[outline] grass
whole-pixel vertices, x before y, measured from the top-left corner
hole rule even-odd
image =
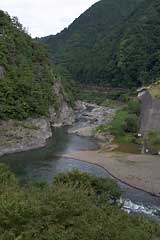
[[[114,135],[117,143],[136,143],[137,141],[136,135],[138,131],[139,125],[139,117],[138,119],[139,113],[139,102],[134,100],[131,100],[126,106],[121,109],[117,111],[116,115],[109,125],[108,123],[97,127],[96,131],[97,133],[110,134]]]
[[[136,137],[129,133],[127,134],[126,134],[123,136],[118,137],[116,138],[116,142],[120,144],[128,144],[135,143],[136,145],[136,139],[137,141]]]

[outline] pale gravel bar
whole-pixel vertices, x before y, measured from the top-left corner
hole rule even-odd
[[[97,151],[75,151],[77,152],[72,152],[68,154],[64,154],[63,157],[70,158],[83,161],[103,167],[110,175],[118,180],[131,186],[149,193],[156,196],[160,196],[160,157],[151,155],[141,155],[117,153],[104,153]]]

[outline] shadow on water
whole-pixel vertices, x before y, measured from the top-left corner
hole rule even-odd
[[[9,155],[6,155],[0,158],[0,162],[8,164],[13,172],[17,175],[16,176],[22,180],[26,180],[45,181],[51,181],[54,177],[54,176],[60,172],[66,171],[70,168],[71,164],[69,160],[56,157],[58,155],[76,150],[89,150],[87,149],[93,150],[98,148],[97,143],[89,138],[85,138],[77,136],[73,134],[69,135],[66,128],[54,128],[53,131],[53,137],[48,142],[47,146],[43,148]],[[72,165],[76,168],[80,168],[80,166],[85,164],[76,164],[72,159]]]

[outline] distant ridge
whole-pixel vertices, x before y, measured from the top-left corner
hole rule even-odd
[[[158,50],[160,46],[160,2],[156,0],[102,0],[95,4],[78,18],[67,28],[55,36],[49,36],[42,39],[48,46],[53,57],[54,62],[65,66],[70,72],[75,80],[87,84],[110,84],[114,86],[137,87],[155,80],[159,77],[160,67]]]

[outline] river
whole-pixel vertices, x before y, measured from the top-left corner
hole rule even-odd
[[[0,158],[0,163],[7,163],[18,178],[23,181],[46,181],[49,183],[51,183],[56,175],[61,172],[65,172],[70,171],[74,169],[78,169],[82,171],[87,172],[94,175],[98,177],[111,178],[105,170],[100,167],[91,164],[76,160],[72,159],[67,159],[60,157],[56,157],[62,154],[77,150],[94,150],[98,148],[97,142],[93,138],[85,137],[81,137],[74,134],[68,134],[67,129],[65,128],[54,128],[53,131],[53,138],[49,140],[47,146],[43,148],[26,152],[18,153],[4,156]],[[123,192],[122,199],[124,202],[124,210],[128,212],[138,213],[142,213],[154,218],[160,219],[160,198],[151,195],[118,182],[119,185]]]

